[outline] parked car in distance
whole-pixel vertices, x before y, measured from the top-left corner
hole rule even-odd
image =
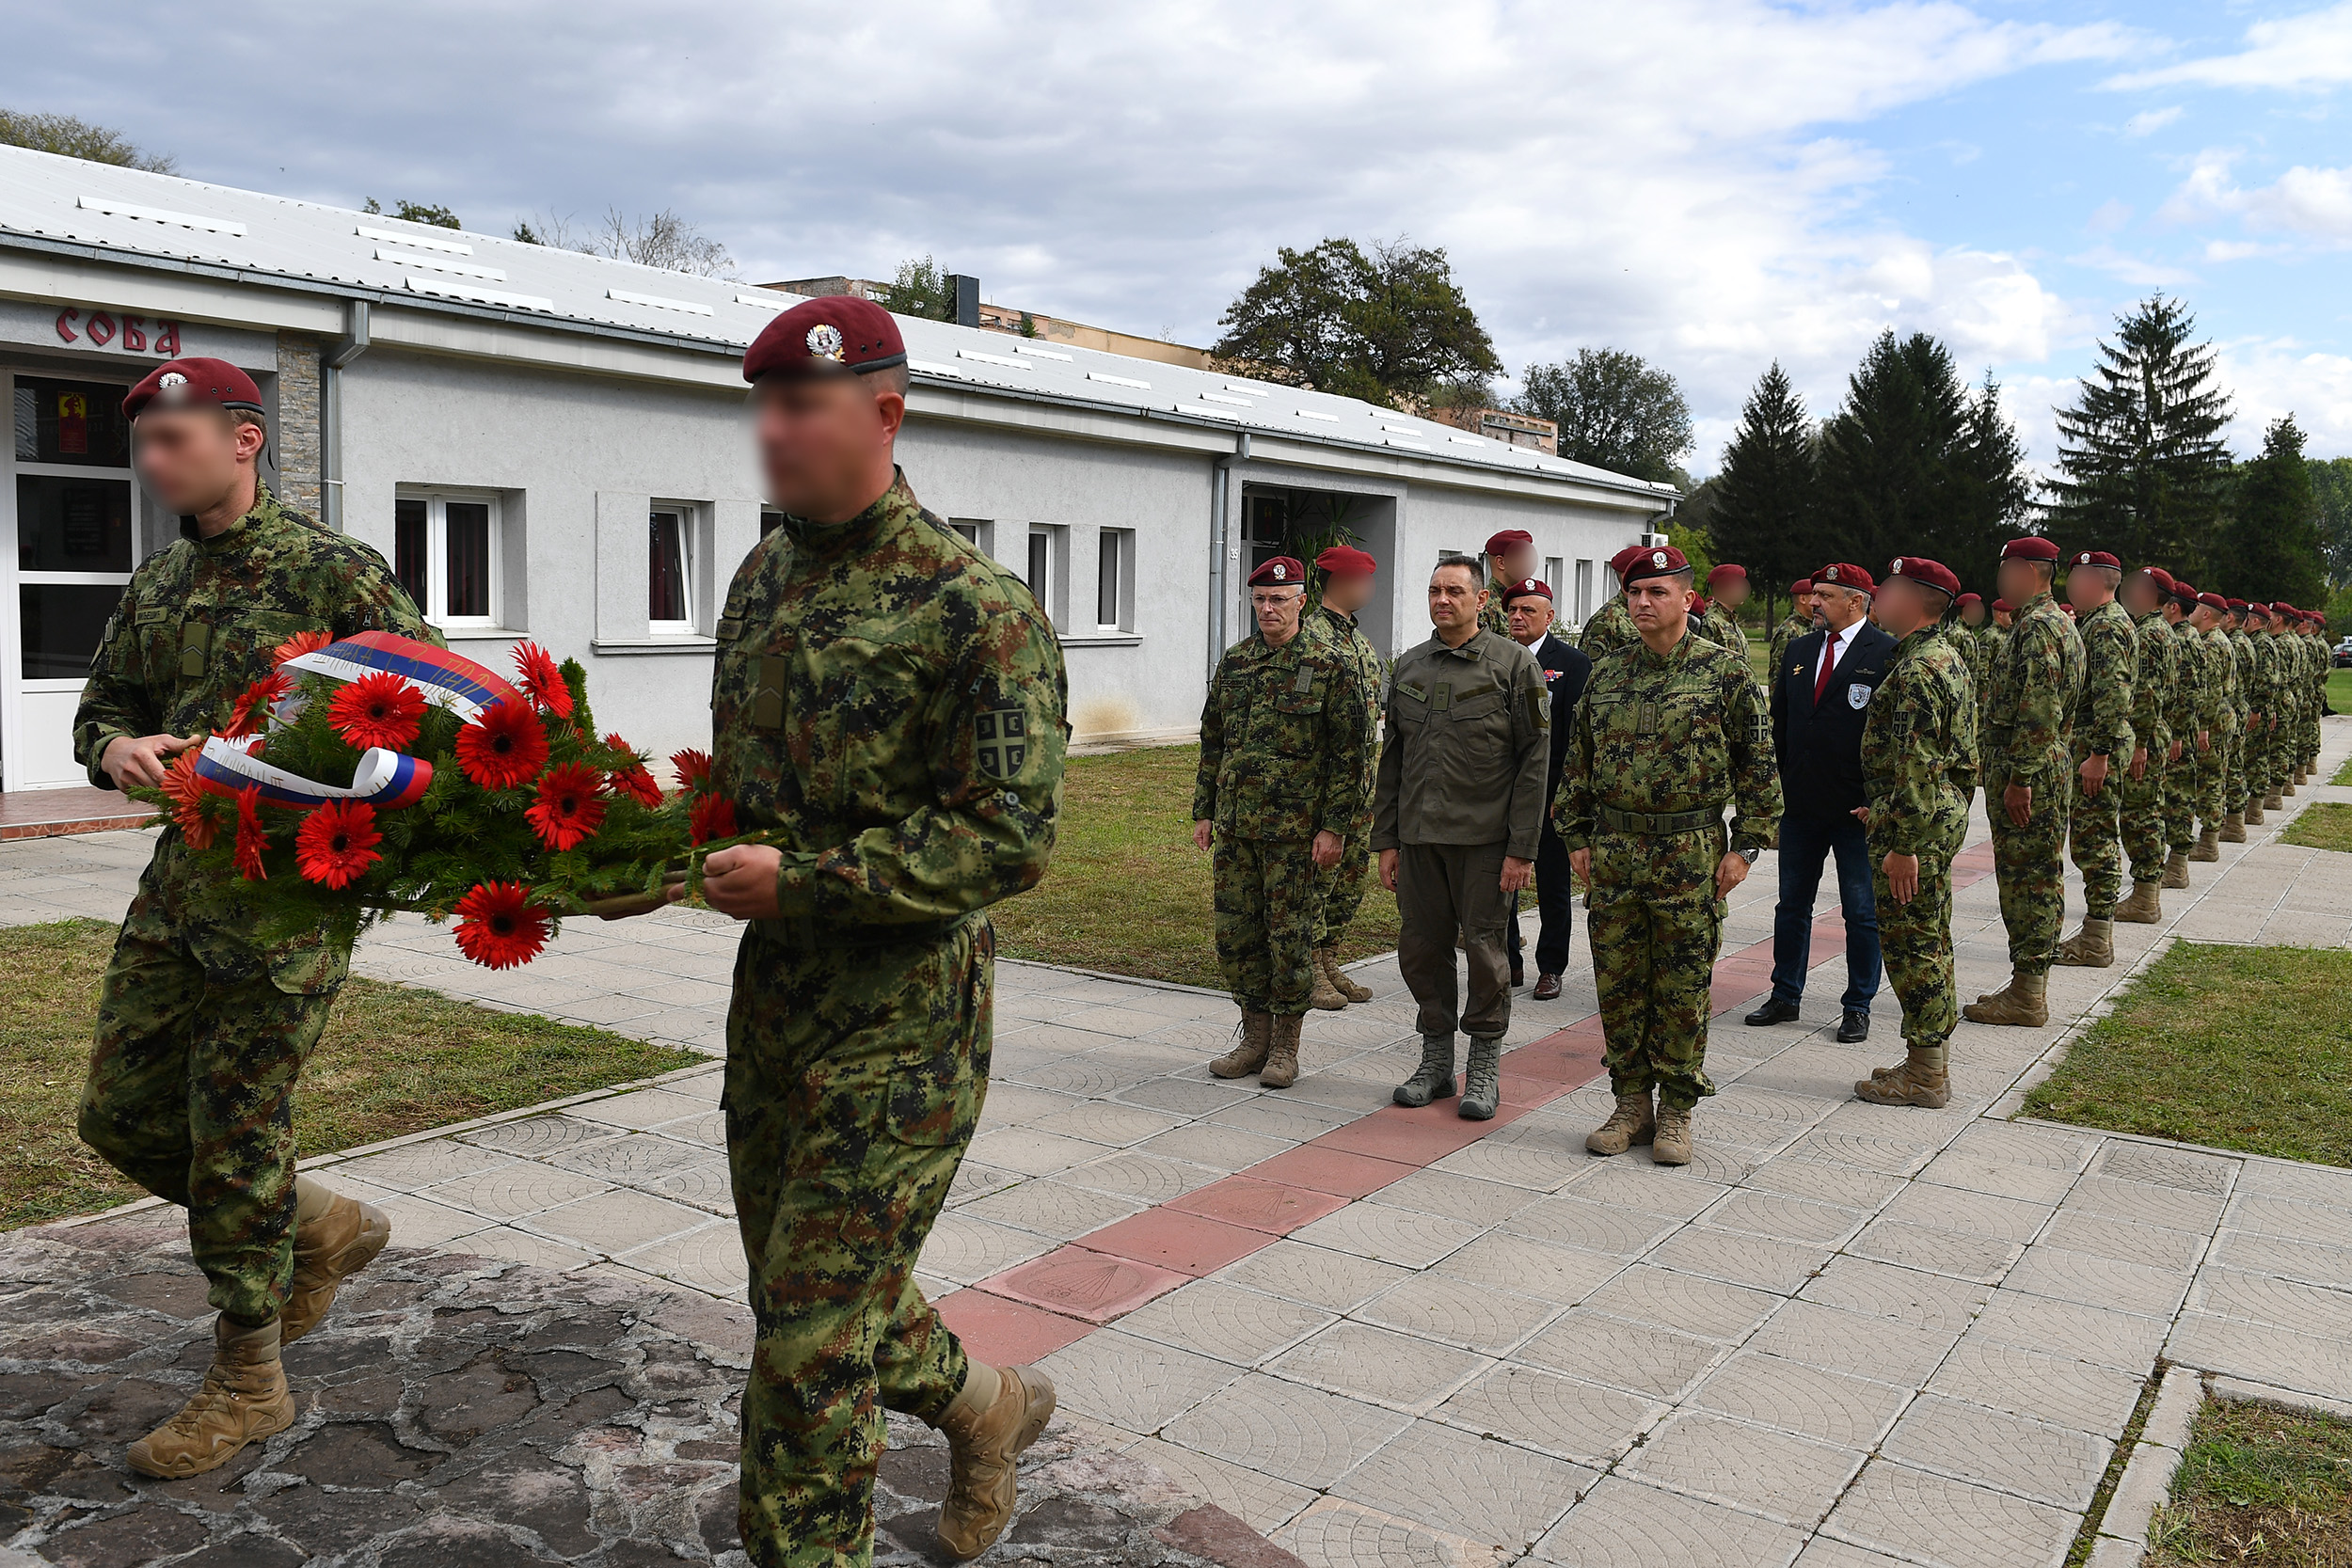
[[[2348,635],[2338,643],[2333,651],[2332,662],[2335,667],[2352,667],[2352,635]]]

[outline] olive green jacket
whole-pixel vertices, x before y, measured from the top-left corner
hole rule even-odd
[[[1527,647],[1482,629],[1456,650],[1435,637],[1404,654],[1395,664],[1384,713],[1388,736],[1379,759],[1371,845],[1375,851],[1408,845],[1480,845],[1503,842],[1509,857],[1534,859],[1543,824],[1543,788],[1549,762],[1549,696],[1539,664]]]

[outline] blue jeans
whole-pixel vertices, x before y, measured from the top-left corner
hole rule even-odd
[[[1779,894],[1774,923],[1772,992],[1775,999],[1794,1004],[1803,996],[1809,961],[1814,903],[1826,859],[1834,854],[1846,932],[1848,983],[1841,1004],[1844,1008],[1867,1010],[1880,987],[1882,961],[1867,829],[1850,815],[1827,817],[1789,813],[1781,821],[1778,849]]]

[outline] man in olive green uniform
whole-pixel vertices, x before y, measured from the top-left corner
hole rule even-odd
[[[1632,560],[1645,552],[1644,546],[1629,546],[1613,556],[1608,565],[1620,585],[1616,593],[1588,619],[1580,633],[1577,646],[1589,659],[1597,661],[1604,654],[1638,641],[1640,637],[1629,614],[1623,587],[1623,573]]]
[[[1809,634],[1817,625],[1812,607],[1812,582],[1810,578],[1802,578],[1790,585],[1793,601],[1791,610],[1773,630],[1770,644],[1767,671],[1767,688],[1779,679],[1787,652],[1797,640]]]
[[[215,1360],[200,1391],[176,1418],[129,1448],[130,1466],[150,1476],[183,1477],[212,1469],[294,1419],[278,1352],[323,1318],[341,1279],[375,1258],[390,1235],[387,1216],[294,1174],[294,1089],[348,969],[353,928],[339,924],[264,944],[238,923],[221,874],[198,867],[178,828],[166,826],[124,921],[98,994],[96,1037],[77,1124],[82,1140],[145,1189],[187,1210],[191,1248],[217,1312]],[[178,539],[140,564],[100,641],[73,726],[75,755],[100,787],[154,789],[173,757],[228,721],[234,700],[274,670],[278,646],[302,632],[383,630],[437,641],[379,555],[280,505],[254,467],[266,437],[259,390],[245,373],[217,359],[189,358],[157,367],[122,404],[146,486],[181,515]]]
[[[2086,549],[2070,558],[2065,587],[2084,652],[2084,674],[2069,721],[2074,761],[2068,815],[2072,856],[2084,879],[2087,916],[2075,935],[2058,945],[2056,963],[2106,968],[2114,962],[2110,925],[2122,895],[2122,858],[2120,808],[2126,775],[2139,743],[2132,720],[2139,668],[2138,639],[2132,618],[2115,595],[2122,579],[2121,562],[2111,553]]]
[[[1243,1016],[1236,1048],[1209,1065],[1218,1078],[1257,1073],[1263,1087],[1287,1088],[1296,1080],[1299,1031],[1315,985],[1315,941],[1322,875],[1336,868],[1363,815],[1362,786],[1373,745],[1371,715],[1355,664],[1323,637],[1302,632],[1307,569],[1292,557],[1277,557],[1260,565],[1248,579],[1256,631],[1226,652],[1211,683],[1200,723],[1201,744],[1192,812],[1196,845],[1214,853],[1216,943],[1223,976]]]
[[[991,1545],[1012,1514],[1015,1460],[1051,1417],[1055,1393],[1042,1374],[972,1361],[917,1289],[913,1269],[970,1139],[988,1086],[994,945],[985,909],[1039,882],[1053,847],[1065,749],[1066,678],[1057,636],[1025,587],[918,503],[892,457],[906,402],[905,349],[893,317],[866,300],[844,296],[809,300],[774,318],[744,357],[768,495],[786,515],[742,561],[723,599],[712,683],[713,789],[765,843],[721,848],[704,860],[700,893],[713,910],[747,922],[735,967],[723,1109],[755,1332],[741,1408],[740,1526],[745,1553],[760,1568],[870,1561],[873,1486],[888,1409],[912,1414],[946,1433],[952,1476],[936,1528],[948,1553],[968,1559]]]
[[[1943,1108],[1948,1101],[1948,1039],[1958,1022],[1951,926],[1950,863],[1965,841],[1977,773],[1976,701],[1963,640],[1974,634],[1943,619],[1959,588],[1958,578],[1939,562],[1907,556],[1893,561],[1874,600],[1874,618],[1899,643],[1866,716],[1860,752],[1869,803],[1860,813],[1868,825],[1882,957],[1901,1008],[1905,1060],[1853,1085],[1856,1097],[1871,1102]]]
[[[1551,820],[1589,893],[1589,933],[1615,1109],[1587,1139],[1587,1150],[1610,1156],[1646,1141],[1658,1164],[1689,1164],[1692,1110],[1714,1088],[1704,1069],[1712,981],[1727,895],[1775,837],[1782,802],[1764,694],[1744,662],[1691,632],[1687,614],[1692,570],[1678,549],[1643,551],[1621,575],[1642,641],[1596,662],[1565,755]]]
[[[2083,678],[2084,651],[2073,623],[2052,600],[2051,590],[2058,551],[2046,538],[2028,536],[2010,541],[2002,550],[1999,583],[2003,602],[2014,605],[2013,621],[1996,658],[1982,766],[2001,909],[2012,968],[2010,984],[1962,1009],[1970,1022],[2039,1027],[2046,1022],[2046,982],[2064,921],[2063,865],[2073,766],[2070,725]]]
[[[1484,630],[1478,562],[1449,555],[1432,572],[1427,594],[1434,636],[1397,659],[1385,709],[1387,737],[1379,760],[1372,842],[1383,885],[1397,894],[1400,920],[1398,967],[1419,1007],[1422,1063],[1392,1096],[1399,1104],[1421,1106],[1454,1094],[1456,1026],[1470,1037],[1459,1116],[1490,1119],[1498,1107],[1500,1042],[1511,1021],[1506,927],[1518,894],[1532,882],[1543,812],[1542,790],[1549,761],[1549,694],[1535,657],[1515,641]],[[1469,963],[1469,1006],[1461,1008],[1454,958],[1457,933]]]
[[[1336,866],[1318,873],[1318,902],[1314,936],[1315,984],[1311,999],[1316,1007],[1332,1008],[1371,1000],[1374,992],[1351,979],[1338,962],[1338,943],[1360,909],[1369,883],[1371,815],[1377,757],[1376,741],[1364,747],[1359,810]],[[1387,663],[1358,626],[1357,614],[1373,596],[1377,564],[1371,555],[1347,546],[1336,546],[1322,551],[1314,564],[1326,575],[1321,601],[1306,630],[1324,639],[1353,670],[1375,737],[1380,705],[1386,691]]]
[[[1497,531],[1486,544],[1486,602],[1480,612],[1480,628],[1507,639],[1509,634],[1506,613],[1502,607],[1507,586],[1534,576],[1538,559],[1533,536],[1525,531],[1514,529]]]
[[[2194,672],[2202,651],[2198,641],[2177,640],[2162,610],[2170,597],[2174,580],[2163,568],[2143,566],[2126,576],[2118,597],[2131,620],[2136,643],[2137,676],[2133,685],[2130,720],[2133,738],[2128,763],[2114,781],[2120,792],[2119,828],[2122,847],[2132,877],[2131,895],[2116,904],[2111,919],[2130,923],[2152,923],[2161,919],[2160,887],[2165,853],[2165,790],[2172,769],[2193,768],[2193,760],[2176,761],[2174,714],[2179,705],[2185,670]]]

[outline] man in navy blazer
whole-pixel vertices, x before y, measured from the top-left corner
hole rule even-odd
[[[1588,657],[1551,633],[1555,607],[1552,588],[1538,579],[1523,578],[1504,589],[1504,606],[1510,635],[1535,656],[1550,695],[1550,742],[1544,799],[1547,810],[1557,790],[1575,706],[1582,692],[1590,667]],[[1548,824],[1540,835],[1535,869],[1535,886],[1540,923],[1535,953],[1538,974],[1531,999],[1557,999],[1570,950],[1574,913],[1568,852]],[[1523,942],[1515,908],[1510,933],[1511,978],[1514,987],[1524,982]]]
[[[1881,982],[1882,964],[1867,827],[1853,813],[1867,803],[1859,750],[1868,705],[1898,645],[1867,619],[1875,585],[1867,570],[1840,562],[1813,574],[1813,596],[1820,626],[1790,644],[1771,682],[1770,707],[1785,800],[1778,849],[1779,892],[1774,925],[1772,992],[1745,1021],[1752,1027],[1796,1020],[1809,965],[1814,903],[1826,859],[1835,856],[1845,928],[1848,976],[1837,1039],[1848,1044],[1868,1038],[1870,1006]]]

